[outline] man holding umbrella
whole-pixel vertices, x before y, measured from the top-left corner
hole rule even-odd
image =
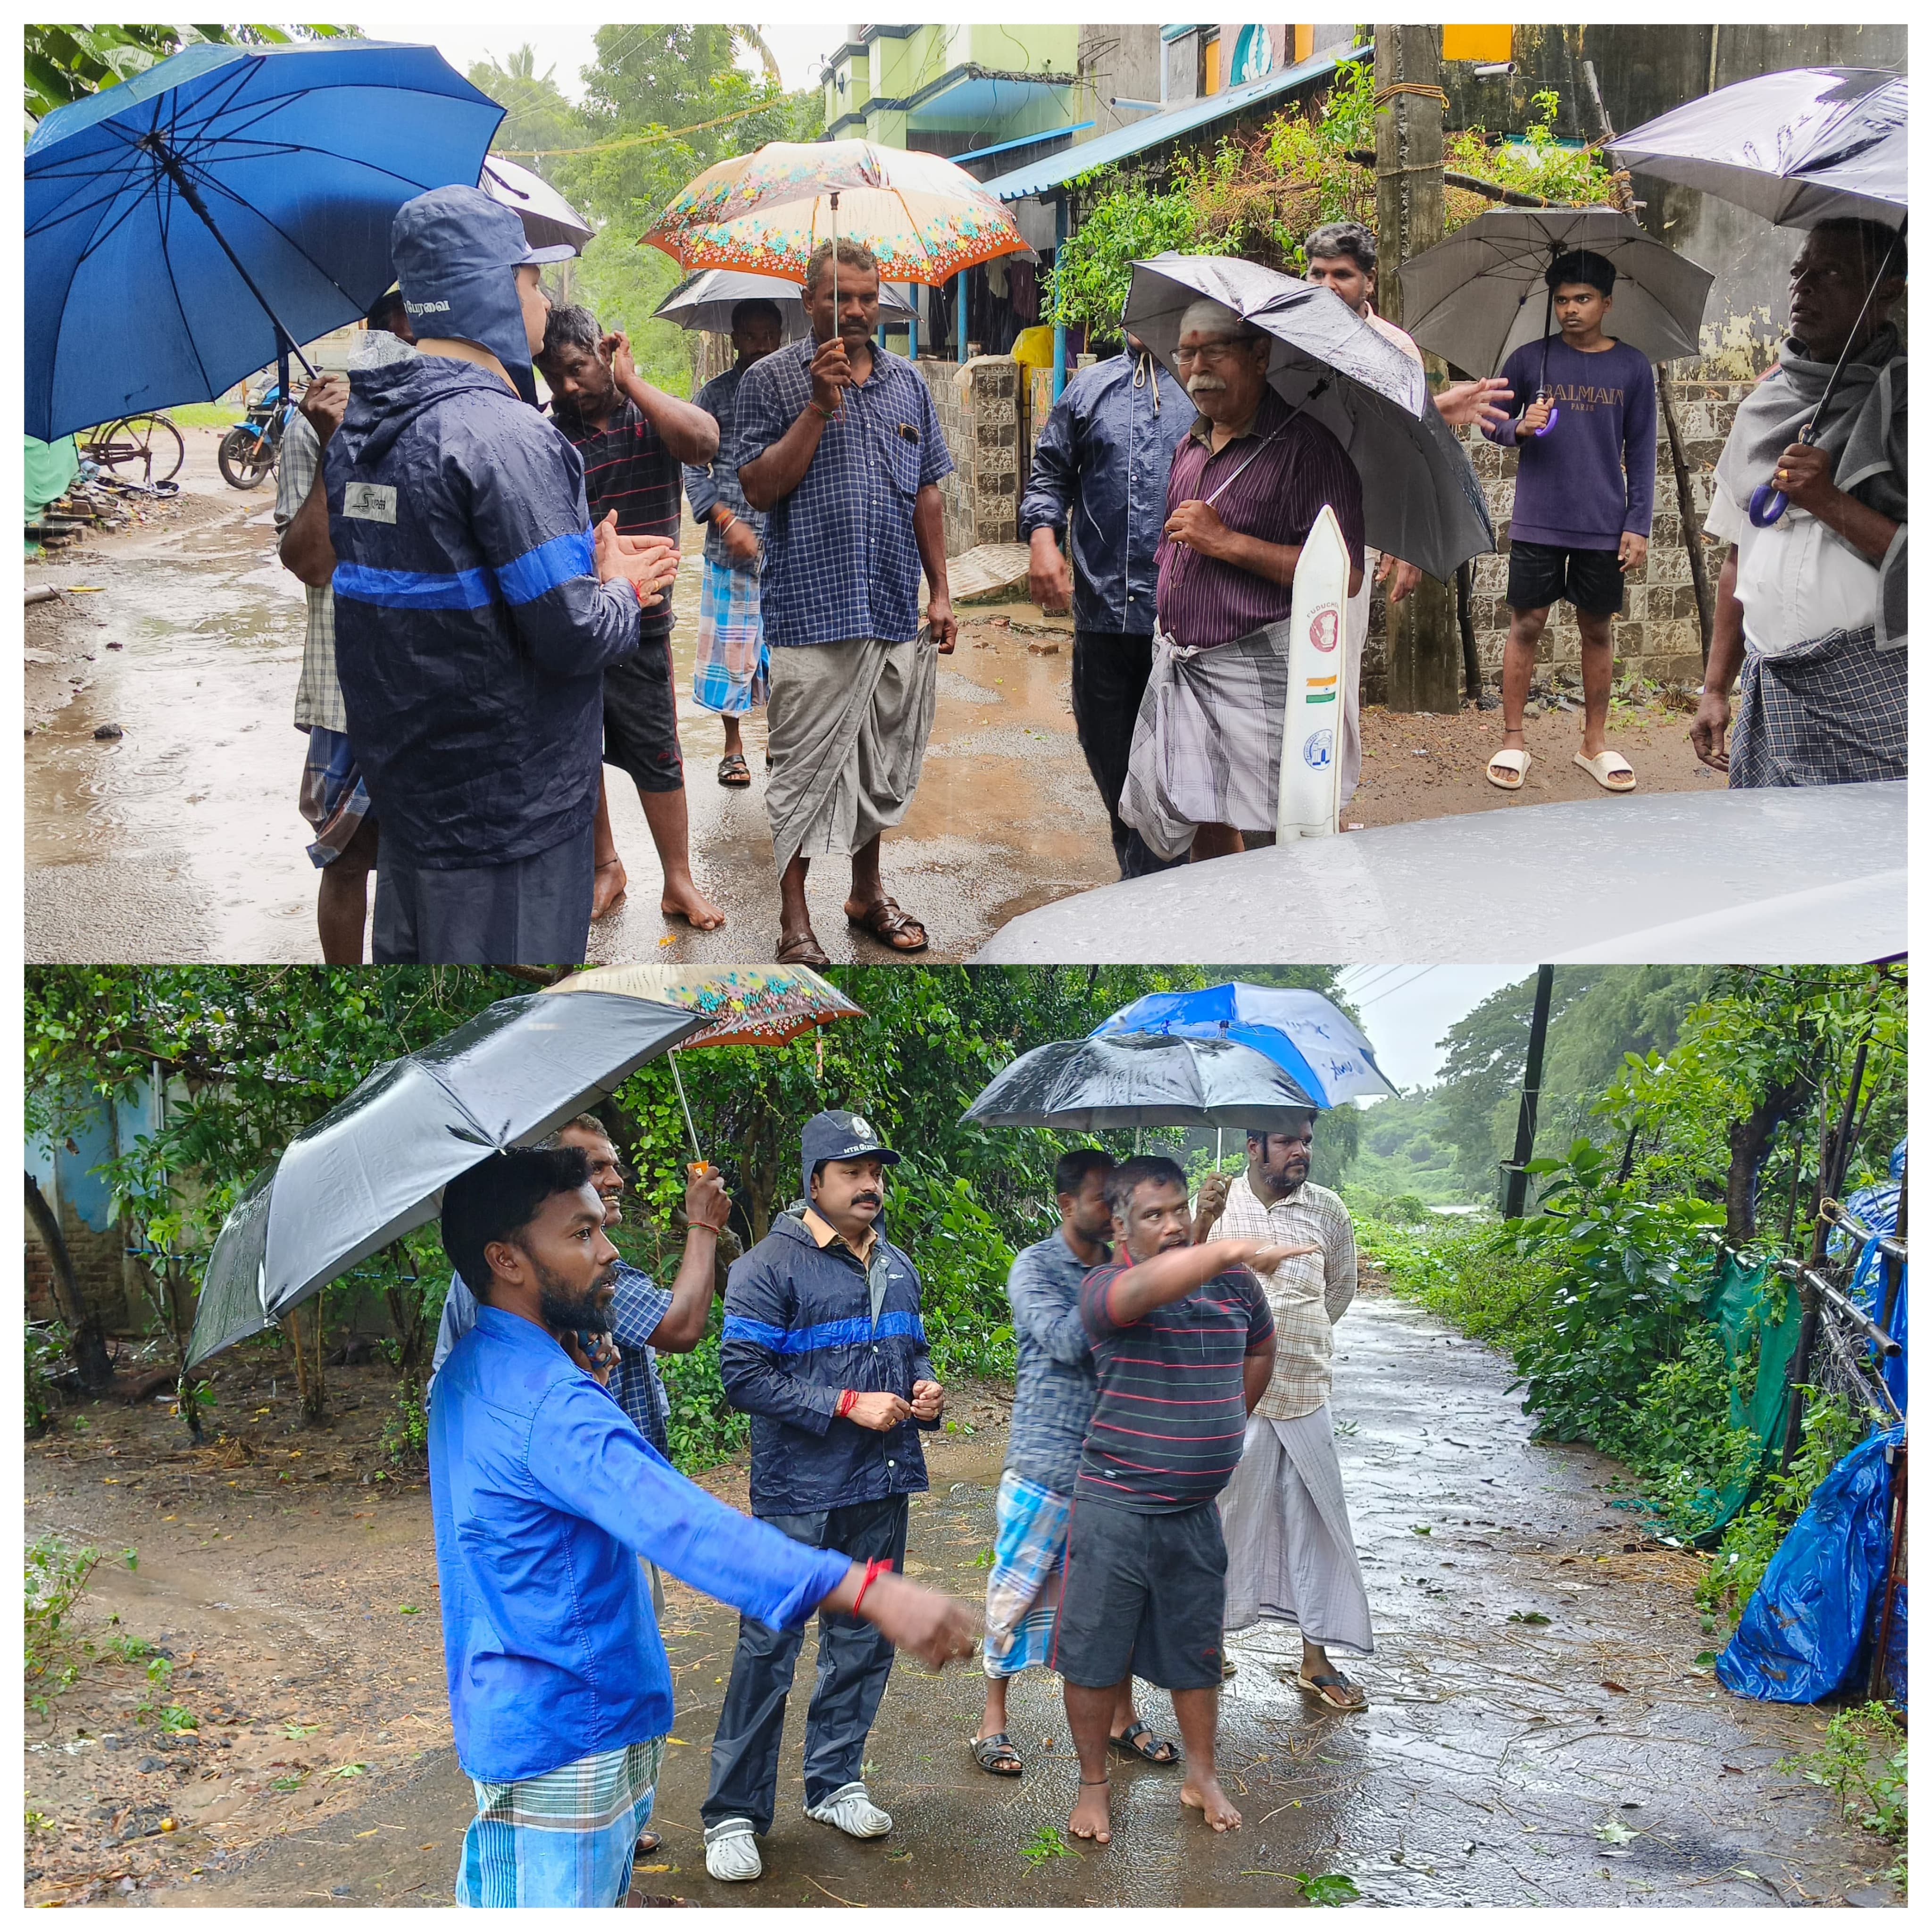
[[[1906,556],[1907,517],[1905,355],[1890,314],[1905,292],[1904,237],[1875,220],[1834,217],[1810,230],[1791,271],[1791,332],[1777,368],[1742,404],[1718,467],[1706,532],[1729,546],[1719,578],[1713,643],[1691,741],[1702,761],[1728,774],[1731,786],[1806,785],[1904,778],[1906,774]],[[1762,524],[1749,512],[1755,490],[1768,483],[1789,500],[1784,514]],[[1738,716],[1728,752],[1731,686],[1742,674]]]
[[[731,1510],[670,1468],[562,1346],[574,1330],[601,1328],[615,1254],[583,1150],[560,1148],[494,1154],[448,1184],[442,1196],[442,1239],[458,1270],[479,1288],[479,1320],[446,1362],[430,1424],[430,1478],[446,1658],[457,1754],[474,1784],[477,1810],[465,1837],[455,1894],[464,1905],[613,1906],[626,1899],[637,1838],[649,1820],[674,1706],[670,1673],[638,1555],[777,1629],[795,1628],[813,1611],[850,1621],[886,1647],[903,1642],[934,1666],[970,1652],[972,1632],[962,1606],[903,1582],[886,1562],[862,1563],[780,1534]]]

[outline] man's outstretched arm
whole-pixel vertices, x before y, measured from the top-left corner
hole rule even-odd
[[[1224,1271],[1244,1266],[1260,1274],[1269,1274],[1283,1260],[1317,1252],[1313,1246],[1276,1245],[1249,1238],[1232,1238],[1164,1252],[1132,1266],[1108,1284],[1106,1313],[1115,1326],[1129,1326],[1154,1309],[1179,1301]]]

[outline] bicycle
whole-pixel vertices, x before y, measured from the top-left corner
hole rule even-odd
[[[290,418],[297,412],[295,400],[284,398],[279,385],[271,386],[246,410],[245,420],[228,430],[218,450],[218,464],[225,482],[239,490],[253,490],[273,472],[279,458],[280,442]]]
[[[184,460],[184,443],[178,428],[165,413],[152,412],[128,416],[86,433],[88,440],[79,446],[81,456],[118,478],[131,482],[138,476],[141,485],[151,488],[170,482],[178,473]]]

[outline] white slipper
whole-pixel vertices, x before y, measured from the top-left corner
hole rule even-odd
[[[1511,792],[1521,790],[1533,760],[1531,754],[1524,750],[1505,748],[1492,754],[1485,770],[1488,782],[1497,788]],[[1498,776],[1498,768],[1515,774],[1511,779]]]
[[[1580,751],[1574,756],[1573,763],[1588,773],[1603,789],[1614,793],[1627,793],[1636,789],[1636,777],[1633,769],[1621,754],[1607,748],[1594,758],[1586,758]]]
[[[889,1814],[872,1802],[863,1783],[855,1780],[838,1789],[819,1805],[806,1807],[807,1817],[832,1825],[847,1835],[862,1839],[884,1836],[892,1830],[893,1822]]]
[[[704,1834],[706,1869],[712,1879],[724,1882],[744,1882],[758,1880],[762,1874],[762,1863],[752,1820],[734,1817],[706,1828]]]

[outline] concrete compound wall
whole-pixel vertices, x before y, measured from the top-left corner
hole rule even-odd
[[[956,556],[980,544],[1016,542],[1018,501],[1024,484],[1022,461],[1022,369],[1010,356],[975,357],[963,364],[933,357],[922,357],[916,365],[932,397],[956,469],[940,484],[948,555]]]

